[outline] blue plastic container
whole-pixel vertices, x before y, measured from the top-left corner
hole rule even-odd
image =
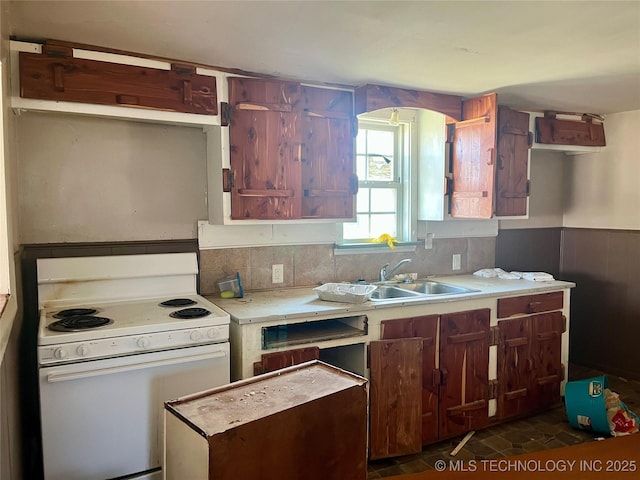
[[[604,391],[609,385],[606,376],[600,376],[566,383],[565,391],[565,406],[569,422],[572,427],[579,429],[592,431],[610,435],[610,427],[607,418]]]

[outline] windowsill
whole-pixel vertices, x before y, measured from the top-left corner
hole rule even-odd
[[[392,249],[385,243],[368,243],[346,244],[334,244],[334,256],[343,255],[372,254],[378,254],[382,253],[386,254],[391,253],[410,253],[415,252],[417,246],[422,244],[422,242],[402,242],[396,244],[396,248]]]

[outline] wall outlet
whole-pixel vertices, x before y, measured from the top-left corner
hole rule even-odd
[[[283,283],[284,281],[284,277],[283,264],[276,264],[272,265],[272,283],[274,284]]]
[[[461,268],[461,255],[459,254],[453,254],[452,259],[452,270],[460,270]]]

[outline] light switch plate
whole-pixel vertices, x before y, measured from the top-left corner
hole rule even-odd
[[[274,284],[283,283],[284,279],[283,264],[275,264],[273,265],[272,266],[272,283]]]
[[[453,254],[452,259],[452,270],[460,270],[461,268],[461,254]]]

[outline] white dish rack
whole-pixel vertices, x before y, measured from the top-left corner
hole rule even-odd
[[[313,289],[321,300],[345,303],[363,303],[369,300],[372,293],[378,288],[374,285],[370,285],[343,283],[327,283]]]

